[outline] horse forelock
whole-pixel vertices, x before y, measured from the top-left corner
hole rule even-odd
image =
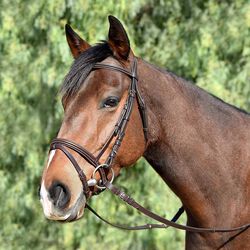
[[[105,40],[103,42],[91,47],[79,55],[79,57],[75,59],[68,73],[65,77],[62,85],[60,91],[61,94],[63,99],[66,99],[71,96],[78,92],[78,91],[96,63],[102,61],[108,57],[113,55],[113,53],[108,44]]]

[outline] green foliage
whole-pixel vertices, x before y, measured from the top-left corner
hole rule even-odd
[[[62,110],[59,98],[57,94],[60,84],[72,61],[64,34],[64,24],[68,22],[91,44],[106,38],[108,29],[107,14],[113,14],[122,20],[126,27],[136,54],[154,64],[169,68],[177,74],[189,79],[225,100],[246,109],[250,110],[250,38],[250,2],[242,0],[235,1],[169,0],[148,0],[122,1],[59,0],[53,1],[1,0],[0,5],[0,108],[0,139],[0,205],[0,249],[85,249],[89,248],[128,249],[184,249],[184,233],[172,229],[137,232],[118,231],[103,224],[87,212],[84,219],[72,224],[61,224],[45,221],[36,193],[50,139],[53,138],[60,125]],[[157,212],[161,212],[169,218],[173,215],[180,203],[169,190],[147,163],[142,160],[132,169],[124,170],[117,182],[147,206]],[[105,192],[91,201],[92,205],[111,221],[123,221],[129,224],[137,224],[148,221],[123,205],[108,193]]]

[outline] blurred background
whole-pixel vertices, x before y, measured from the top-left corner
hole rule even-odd
[[[250,2],[245,0],[230,1],[202,0],[122,0],[118,1],[78,0],[31,1],[23,0],[0,0],[0,7],[0,218],[0,249],[33,249],[37,250],[78,249],[102,249],[119,250],[162,249],[173,250],[184,249],[184,233],[172,229],[135,232],[120,231],[104,224],[87,211],[83,219],[75,223],[63,224],[47,221],[44,217],[38,198],[37,192],[41,174],[47,155],[50,140],[56,135],[63,115],[58,89],[73,60],[68,48],[64,32],[64,24],[69,23],[85,39],[92,44],[106,38],[108,30],[107,15],[112,14],[119,18],[126,28],[134,51],[139,56],[156,65],[166,68],[204,88],[229,103],[250,111]],[[146,162],[142,158],[133,169],[124,170],[116,182],[148,208],[169,218],[173,215],[180,205],[179,201],[171,192]],[[91,200],[91,205],[104,216],[114,222],[121,222],[133,225],[149,221],[117,200],[106,191]],[[179,221],[185,224],[185,217]]]

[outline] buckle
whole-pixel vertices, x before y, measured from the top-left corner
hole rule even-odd
[[[102,189],[106,189],[106,187],[105,186],[101,186],[97,184],[97,180],[95,179],[95,175],[99,168],[109,168],[110,170],[111,170],[112,176],[110,181],[108,182],[112,183],[114,179],[114,170],[110,167],[110,169],[109,166],[108,164],[101,164],[97,166],[93,172],[92,177],[89,181],[88,179],[88,186],[95,186],[99,189],[104,190]]]

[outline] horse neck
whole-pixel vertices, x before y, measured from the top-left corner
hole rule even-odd
[[[149,143],[144,155],[147,160],[182,201],[187,212],[189,224],[200,226],[214,226],[218,225],[232,226],[232,222],[239,211],[247,217],[249,213],[245,207],[249,200],[250,191],[247,184],[250,180],[250,116],[244,114],[215,98],[199,88],[172,74],[158,69],[140,59],[138,71],[139,84],[147,105],[147,111],[149,122]]]

